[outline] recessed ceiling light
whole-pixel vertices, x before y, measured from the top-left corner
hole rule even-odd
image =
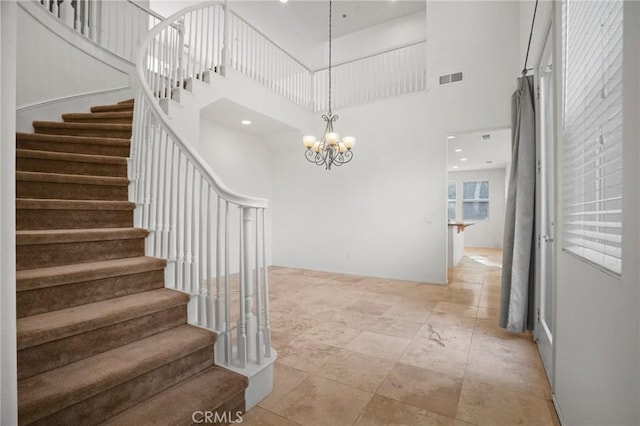
[[[467,159],[465,158],[461,158],[460,161],[463,162],[467,161]]]
[[[457,169],[459,167],[457,166],[452,166],[453,169]]]
[[[247,126],[252,124],[253,123],[249,120],[243,120],[242,119],[241,124]]]
[[[456,151],[454,152],[458,152],[456,153],[461,152],[463,151],[463,150],[459,148],[454,150]]]
[[[456,138],[456,136],[452,135],[450,135],[446,137],[448,138],[446,139],[451,140]]]
[[[287,3],[288,0],[280,0],[281,3]]]

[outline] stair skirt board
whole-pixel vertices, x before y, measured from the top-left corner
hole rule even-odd
[[[35,133],[16,133],[16,240],[18,343],[18,423],[24,425],[83,424],[138,425],[191,424],[193,411],[244,412],[247,388],[253,380],[214,365],[216,333],[187,323],[189,295],[164,287],[166,260],[145,257],[146,230],[134,228],[134,204],[128,201],[127,159],[129,154],[134,101],[129,99],[116,104],[93,106],[90,112],[63,114],[63,122],[35,121]]]

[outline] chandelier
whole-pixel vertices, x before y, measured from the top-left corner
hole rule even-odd
[[[352,149],[355,142],[355,138],[350,136],[344,136],[341,141],[339,134],[334,131],[334,123],[339,117],[332,113],[331,105],[332,83],[331,75],[332,41],[332,1],[329,1],[329,55],[328,78],[328,113],[321,116],[325,123],[325,129],[321,140],[317,140],[315,136],[303,136],[303,143],[306,148],[305,157],[308,161],[320,166],[324,165],[326,170],[330,170],[332,166],[340,166],[351,161],[353,157]]]

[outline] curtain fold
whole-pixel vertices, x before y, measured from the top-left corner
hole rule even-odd
[[[535,231],[534,233],[536,166],[536,153],[535,114],[533,92],[533,76],[524,76],[518,79],[518,87],[512,97],[512,158],[506,210],[503,251],[500,320],[500,326],[511,332],[523,332],[534,328],[534,294],[535,288],[534,279]]]

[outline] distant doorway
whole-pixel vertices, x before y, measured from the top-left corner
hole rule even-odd
[[[448,166],[447,193],[446,205],[448,218],[448,267],[455,267],[466,247],[475,247],[493,249],[502,249],[507,188],[511,157],[511,130],[507,128],[450,133],[447,137]]]

